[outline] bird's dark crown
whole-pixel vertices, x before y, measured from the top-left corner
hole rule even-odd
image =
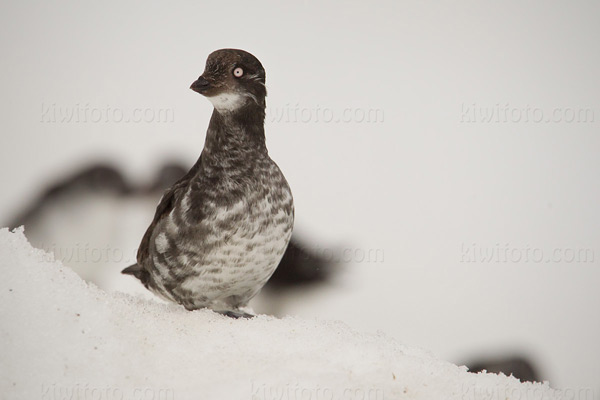
[[[219,112],[231,112],[250,104],[254,103],[261,108],[265,108],[266,86],[265,88],[266,76],[264,68],[258,59],[246,51],[235,49],[221,49],[209,54],[203,74],[191,85],[191,89],[207,97]]]

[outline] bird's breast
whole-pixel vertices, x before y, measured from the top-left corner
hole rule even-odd
[[[260,182],[249,189],[240,186],[249,184],[244,181],[238,182],[234,180],[224,184],[222,190],[205,191],[201,196],[194,196],[193,189],[186,190],[180,202],[166,219],[154,241],[154,247],[159,258],[169,263],[168,268],[179,270],[202,268],[208,265],[213,269],[223,266],[253,268],[274,268],[283,254],[291,236],[294,218],[293,199],[285,179],[268,182]],[[237,191],[237,196],[231,196]]]
[[[177,204],[155,233],[153,241],[153,274],[158,277],[159,290],[175,297],[194,299],[194,304],[199,306],[224,296],[238,296],[251,298],[266,282],[278,265],[291,237],[294,218],[293,198],[288,184],[276,165],[270,164],[259,173],[246,176],[242,174],[222,175],[216,180],[202,180],[189,185],[181,195]],[[169,286],[175,288],[161,290]]]

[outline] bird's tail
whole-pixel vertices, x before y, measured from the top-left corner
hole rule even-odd
[[[144,286],[150,290],[152,290],[149,285],[151,278],[149,272],[137,263],[128,267],[121,271],[122,274],[131,275],[138,279]]]
[[[121,271],[122,274],[131,275],[141,280],[141,277],[143,273],[143,269],[139,264],[135,263]]]

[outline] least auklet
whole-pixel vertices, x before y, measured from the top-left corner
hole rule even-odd
[[[150,290],[164,298],[180,304],[189,310],[208,308],[232,317],[250,317],[243,309],[273,274],[285,251],[292,233],[294,217],[293,199],[288,183],[275,162],[269,157],[265,142],[264,124],[266,103],[265,71],[259,60],[248,52],[234,49],[222,49],[209,54],[203,74],[189,87],[208,98],[214,106],[202,153],[190,171],[165,192],[158,206],[153,220],[142,239],[137,255],[137,263],[125,269],[122,273],[134,275]]]

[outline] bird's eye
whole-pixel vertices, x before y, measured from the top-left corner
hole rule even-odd
[[[238,78],[243,76],[244,72],[242,68],[240,67],[236,67],[233,71],[233,75]]]

